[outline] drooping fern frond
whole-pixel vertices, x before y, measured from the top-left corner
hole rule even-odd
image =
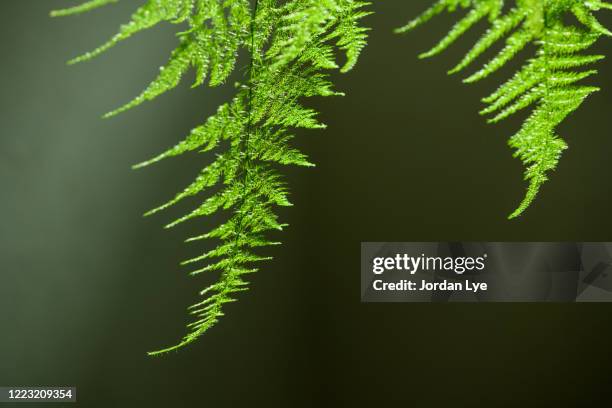
[[[366,29],[360,26],[360,20],[368,14],[364,9],[367,3],[353,0],[187,0],[149,0],[143,4],[113,38],[97,49],[73,60],[78,62],[90,59],[140,31],[162,22],[187,23],[189,28],[178,34],[179,44],[158,76],[137,98],[106,116],[111,116],[152,99],[176,87],[190,68],[196,70],[195,86],[203,85],[208,77],[209,86],[222,85],[234,69],[240,48],[248,51],[249,59],[244,82],[237,85],[237,94],[178,144],[152,159],[135,166],[139,168],[167,158],[194,151],[202,153],[216,151],[216,159],[204,168],[193,182],[168,202],[146,214],[154,214],[190,197],[215,189],[191,212],[168,225],[172,227],[183,222],[225,211],[229,218],[213,230],[186,241],[191,242],[211,239],[219,241],[215,248],[182,264],[195,266],[192,275],[208,272],[219,273],[218,281],[200,292],[203,299],[189,309],[195,320],[188,325],[189,332],[178,344],[149,354],[155,355],[177,349],[194,341],[218,321],[226,303],[234,301],[237,293],[247,289],[246,275],[257,271],[256,263],[270,259],[256,253],[258,248],[278,244],[265,236],[269,231],[282,229],[286,226],[277,219],[275,207],[290,205],[287,188],[279,172],[279,165],[312,166],[305,155],[291,146],[293,128],[317,129],[325,127],[316,118],[317,112],[301,104],[306,97],[342,95],[334,90],[325,70],[337,68],[336,54],[339,49],[347,55],[343,71],[351,70],[366,42]],[[52,15],[74,14],[112,1],[93,1]]]
[[[465,9],[467,13],[435,47],[420,55],[421,59],[440,53],[476,24],[486,18],[491,26],[464,57],[449,73],[455,73],[465,69],[484,53],[504,38],[505,43],[499,52],[480,69],[466,78],[464,82],[471,83],[489,76],[504,66],[529,44],[536,44],[537,50],[536,55],[527,61],[521,69],[494,92],[482,100],[489,105],[480,113],[494,115],[488,122],[497,122],[526,108],[535,107],[518,132],[509,139],[509,145],[515,149],[515,157],[520,158],[527,168],[525,177],[529,184],[526,195],[518,207],[508,218],[514,218],[522,214],[532,203],[551,170],[555,169],[566,144],[556,133],[557,126],[581,105],[587,96],[599,89],[595,87],[583,85],[578,82],[592,75],[598,71],[579,69],[600,60],[604,56],[582,54],[602,35],[610,36],[612,33],[600,24],[593,13],[599,10],[612,8],[611,4],[596,0],[516,0],[505,12],[503,0],[438,0],[433,6],[396,32],[403,33],[422,25],[438,14]],[[565,21],[573,15],[577,24],[570,24]]]

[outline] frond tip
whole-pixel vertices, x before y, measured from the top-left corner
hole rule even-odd
[[[517,218],[532,204],[544,182],[548,180],[548,173],[556,168],[562,153],[568,146],[556,133],[556,129],[565,118],[577,109],[591,93],[596,92],[598,88],[580,84],[582,80],[595,74],[596,70],[579,70],[602,59],[602,55],[585,55],[580,53],[591,47],[601,35],[612,35],[596,18],[592,12],[602,9],[612,9],[611,4],[600,1],[578,0],[516,0],[516,5],[503,14],[503,0],[440,0],[419,17],[396,31],[405,32],[413,29],[446,10],[453,12],[460,6],[468,10],[467,15],[454,26],[446,37],[422,57],[429,57],[442,51],[480,20],[488,15],[491,26],[464,57],[449,73],[454,73],[464,70],[489,49],[505,38],[505,46],[479,70],[466,78],[464,82],[471,83],[488,77],[503,67],[531,43],[538,47],[535,57],[527,60],[521,69],[494,92],[483,100],[488,106],[480,112],[484,115],[494,115],[488,122],[498,122],[526,108],[534,109],[519,131],[509,139],[509,145],[516,150],[514,156],[520,159],[526,167],[525,178],[529,184],[525,197],[509,218]],[[582,25],[576,26],[565,24],[564,17],[572,14]]]
[[[167,202],[145,214],[155,214],[185,200],[208,194],[194,209],[165,226],[171,228],[191,220],[223,213],[227,220],[207,233],[191,238],[187,242],[214,241],[214,247],[182,263],[193,268],[190,275],[216,274],[215,282],[200,292],[202,299],[188,310],[194,321],[189,324],[187,334],[175,345],[148,354],[157,355],[179,349],[193,342],[218,322],[227,303],[235,301],[238,293],[248,289],[247,276],[259,269],[253,266],[271,258],[257,253],[261,248],[280,244],[267,238],[266,234],[281,230],[287,226],[278,220],[276,212],[279,207],[291,206],[288,189],[280,173],[280,167],[290,165],[309,167],[314,166],[302,152],[292,146],[292,128],[322,129],[317,112],[302,105],[304,98],[339,96],[328,77],[328,70],[338,69],[344,72],[353,68],[366,42],[367,29],[360,25],[362,18],[369,14],[365,9],[368,3],[352,0],[148,0],[134,12],[130,21],[122,26],[117,34],[97,49],[73,60],[77,62],[89,60],[135,34],[163,22],[176,23],[187,22],[189,27],[179,34],[179,44],[157,76],[136,99],[104,116],[110,117],[152,100],[177,86],[192,67],[196,74],[195,86],[203,85],[208,77],[209,86],[221,85],[233,71],[241,49],[250,54],[244,82],[238,85],[235,96],[202,124],[191,131],[185,139],[161,154],[133,167],[141,168],[167,158],[193,152],[215,154],[191,184]],[[86,3],[62,14],[76,14],[112,1],[99,0]],[[347,56],[341,69],[334,59],[338,50]]]

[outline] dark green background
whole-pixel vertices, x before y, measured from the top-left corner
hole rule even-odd
[[[360,241],[486,240],[612,240],[609,120],[612,102],[612,60],[602,62],[595,82],[603,88],[559,129],[571,146],[534,206],[518,221],[505,220],[524,193],[521,162],[512,158],[505,140],[519,127],[521,118],[490,126],[478,114],[481,99],[512,73],[510,69],[472,87],[444,74],[479,35],[475,30],[448,53],[431,61],[417,61],[416,55],[434,43],[452,23],[448,15],[406,37],[394,36],[390,30],[420,12],[430,1],[379,0],[367,22],[373,29],[369,46],[356,70],[334,80],[347,97],[313,101],[329,129],[301,133],[298,143],[318,165],[315,169],[291,169],[288,173],[294,207],[281,213],[291,227],[279,237],[285,244],[270,251],[276,258],[252,279],[252,289],[229,307],[223,321],[192,347],[158,359],[144,353],[177,340],[184,332],[185,310],[208,280],[190,278],[177,262],[203,250],[182,244],[182,239],[207,229],[215,220],[200,220],[167,232],[161,226],[197,204],[193,202],[146,220],[140,214],[171,196],[190,181],[207,158],[197,155],[168,161],[134,173],[129,166],[172,145],[232,95],[233,88],[190,90],[188,84],[150,104],[111,120],[99,120],[100,115],[135,96],[156,73],[175,44],[175,27],[163,26],[137,36],[94,61],[68,68],[64,61],[103,42],[139,3],[128,0],[88,15],[60,20],[48,19],[48,10],[68,5],[70,1],[5,0],[0,18],[0,113],[0,385],[76,385],[81,407],[226,407],[249,406],[282,407],[407,406],[578,406],[597,399],[609,385],[611,308],[606,305],[486,304],[456,305],[359,303],[359,245]],[[603,38],[597,48],[612,55],[612,41]]]

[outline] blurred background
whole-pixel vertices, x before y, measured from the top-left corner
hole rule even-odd
[[[318,166],[313,169],[290,169],[287,174],[295,206],[281,213],[291,227],[278,237],[285,245],[267,251],[276,258],[252,278],[252,289],[228,307],[221,323],[188,349],[156,359],[144,353],[178,341],[188,320],[185,311],[211,277],[190,278],[178,262],[202,251],[200,246],[182,244],[183,239],[206,230],[216,220],[199,220],[168,231],[161,227],[198,203],[193,201],[155,217],[143,218],[142,213],[176,194],[209,159],[196,155],[170,160],[136,172],[129,167],[176,143],[234,93],[233,87],[190,90],[188,82],[160,99],[111,120],[101,120],[99,116],[134,97],[153,78],[176,44],[176,26],[161,26],[137,36],[91,62],[66,68],[65,61],[104,42],[140,3],[128,0],[84,16],[50,20],[48,10],[73,4],[67,0],[4,2],[0,21],[2,63],[0,77],[0,386],[77,385],[79,405],[86,407],[236,407],[240,406],[297,407],[482,405],[507,406],[578,406],[597,399],[607,386],[612,313],[608,304],[360,304],[359,253],[361,241],[522,241],[612,241],[609,113],[612,106],[612,60],[603,61],[594,82],[603,88],[559,129],[570,147],[534,205],[519,220],[505,220],[524,195],[523,167],[505,144],[525,116],[490,126],[478,114],[480,100],[511,74],[518,64],[474,86],[445,75],[487,26],[483,23],[442,56],[424,62],[415,58],[444,34],[457,16],[443,16],[408,36],[395,36],[391,31],[427,7],[431,1],[376,1],[366,25],[373,27],[370,43],[354,72],[333,78],[346,97],[309,101],[329,126],[326,131],[302,132],[297,142]],[[612,42],[602,38],[596,49],[611,56]],[[601,19],[612,27],[612,15]]]

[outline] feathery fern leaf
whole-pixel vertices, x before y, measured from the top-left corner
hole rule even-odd
[[[466,78],[463,82],[470,83],[486,78],[504,66],[529,44],[535,44],[538,48],[535,57],[528,60],[520,70],[489,96],[482,100],[489,105],[480,114],[494,114],[488,122],[496,122],[534,105],[533,111],[518,132],[510,138],[509,145],[515,149],[515,154],[527,167],[525,178],[529,183],[526,196],[509,218],[514,218],[522,214],[532,203],[551,170],[555,169],[566,144],[556,133],[556,129],[563,120],[580,106],[587,96],[599,88],[579,84],[581,80],[595,74],[595,70],[578,70],[602,59],[602,55],[585,55],[579,53],[586,50],[602,35],[612,35],[595,17],[594,12],[603,9],[612,9],[612,4],[594,0],[516,0],[514,6],[504,14],[504,0],[438,0],[435,4],[418,17],[395,32],[402,33],[412,30],[445,11],[453,12],[461,8],[468,9],[467,13],[436,46],[420,57],[429,57],[444,50],[479,21],[488,16],[490,27],[464,57],[449,73],[455,73],[465,69],[494,45],[505,38],[505,46],[479,70]],[[565,23],[564,18],[569,15],[574,16],[580,25],[576,26]]]
[[[216,270],[220,275],[216,283],[201,291],[202,300],[189,309],[194,318],[186,336],[176,345],[149,354],[165,353],[191,343],[216,323],[223,314],[224,304],[235,300],[236,293],[247,289],[246,276],[258,270],[255,264],[270,259],[254,253],[257,248],[279,244],[265,238],[266,232],[283,229],[286,225],[277,220],[275,207],[290,206],[287,188],[278,171],[278,165],[312,166],[305,155],[290,145],[292,128],[318,129],[325,127],[317,119],[317,112],[302,105],[301,101],[306,97],[342,95],[334,90],[325,71],[336,68],[335,55],[339,49],[347,55],[342,72],[353,67],[366,41],[366,29],[358,24],[369,13],[363,10],[368,3],[352,0],[255,0],[253,4],[247,0],[147,0],[111,40],[95,50],[72,61],[77,62],[90,59],[136,33],[162,22],[179,23],[187,21],[189,28],[179,34],[180,44],[158,76],[136,99],[106,115],[111,116],[155,98],[177,86],[190,67],[196,71],[196,86],[202,85],[208,76],[210,87],[222,84],[234,69],[239,49],[246,49],[251,56],[244,84],[238,84],[237,94],[231,101],[222,105],[204,124],[192,130],[183,141],[154,158],[134,167],[143,167],[164,159],[193,151],[208,152],[221,149],[221,142],[229,148],[219,151],[214,161],[203,169],[193,182],[168,202],[146,213],[153,214],[217,186],[216,190],[191,212],[169,224],[169,228],[192,219],[225,211],[229,213],[229,220],[209,232],[186,241],[193,242],[205,239],[219,240],[217,247],[183,263],[184,265],[205,264],[192,270],[193,275]],[[54,15],[74,14],[111,1],[96,1]]]

